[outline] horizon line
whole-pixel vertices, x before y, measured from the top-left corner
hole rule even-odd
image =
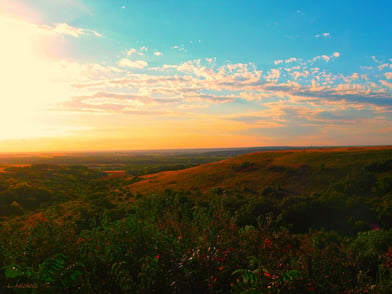
[[[365,145],[279,145],[257,146],[249,146],[227,147],[194,147],[172,148],[158,148],[136,149],[95,150],[70,150],[66,151],[64,150],[42,151],[17,151],[13,152],[11,151],[4,152],[0,151],[0,155],[11,155],[34,154],[54,154],[58,153],[65,154],[76,154],[80,153],[84,154],[93,153],[116,153],[149,152],[159,151],[163,152],[178,151],[207,151],[212,150],[217,151],[232,150],[255,149],[268,149],[272,148],[277,149],[306,149],[329,148],[345,148],[349,147],[353,148],[357,147],[392,147],[392,144],[369,144]]]

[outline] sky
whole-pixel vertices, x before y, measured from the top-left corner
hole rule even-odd
[[[169,148],[206,148],[263,146],[388,145],[392,143],[392,1],[384,0],[306,1],[222,0],[142,0],[0,0],[0,152],[162,149]]]

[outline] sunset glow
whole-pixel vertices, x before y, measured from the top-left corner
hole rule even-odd
[[[330,1],[320,4],[307,1],[284,2],[256,1],[246,3],[239,1],[173,1],[169,3],[146,1],[4,1],[0,5],[0,35],[1,39],[0,70],[0,152],[75,150],[110,150],[287,145],[392,145],[392,43],[390,39],[392,27],[389,20],[392,4],[387,1],[375,1],[367,4],[354,1]]]

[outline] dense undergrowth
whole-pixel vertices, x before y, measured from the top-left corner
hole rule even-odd
[[[291,233],[270,216],[258,217],[256,225],[239,226],[235,215],[226,208],[223,201],[213,201],[208,205],[197,205],[185,197],[173,193],[164,197],[147,197],[132,205],[126,218],[112,222],[103,214],[98,225],[90,228],[81,228],[74,224],[57,224],[43,215],[33,220],[29,229],[16,231],[5,222],[1,224],[0,256],[1,268],[0,283],[4,289],[16,293],[27,288],[38,293],[217,293],[361,293],[367,292],[386,293],[392,292],[392,230],[376,230],[363,232],[351,237],[345,237],[333,231],[318,230],[302,234]]]

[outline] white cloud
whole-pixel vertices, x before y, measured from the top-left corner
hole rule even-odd
[[[135,61],[125,58],[121,59],[116,63],[121,67],[138,68],[140,68],[138,69],[144,68],[148,66],[148,64],[146,61],[140,60]]]
[[[184,45],[182,44],[180,45],[176,45],[171,48],[175,49],[180,52],[185,50]]]
[[[350,78],[354,80],[360,79],[359,78],[359,74],[357,73],[353,73]]]
[[[308,72],[310,71],[306,71],[307,70],[303,71],[300,71],[302,72],[296,71],[295,71],[289,74],[295,79],[293,80],[296,80],[301,77],[308,77],[310,73]]]
[[[330,60],[330,56],[324,55],[320,55],[322,56],[318,56],[314,57],[312,61],[316,61],[322,59],[327,62]]]
[[[134,48],[131,48],[131,49],[127,51],[127,55],[130,56],[137,52],[138,51]]]
[[[329,55],[322,55],[314,57],[311,61],[314,62],[322,59],[323,60],[327,62],[329,62],[332,58],[336,58],[340,57],[341,54],[338,52],[334,52],[333,54],[328,56]]]
[[[371,56],[371,59],[376,63],[383,63],[377,59],[376,56]]]
[[[325,33],[317,34],[315,36],[316,38],[325,37],[325,38],[330,37],[330,33],[328,32],[323,32]]]
[[[281,74],[279,69],[271,69],[268,75],[264,76],[264,78],[268,81],[276,81],[280,78],[280,74]]]
[[[276,65],[282,63],[289,63],[298,61],[299,60],[295,57],[291,57],[285,60],[275,60],[274,63]]]
[[[140,47],[139,49],[133,48],[130,49],[126,52],[128,56],[134,55],[145,56],[145,53],[148,52],[149,49],[145,46]],[[155,52],[152,54],[156,55]]]
[[[157,51],[153,53],[155,56],[159,56],[163,55],[163,53],[158,51]]]
[[[48,26],[46,25],[40,26],[40,28],[54,33],[59,34],[69,35],[75,37],[79,37],[83,35],[92,35],[98,37],[103,37],[103,35],[93,30],[89,29],[80,28],[69,25],[65,23],[60,23],[53,26]]]
[[[297,60],[297,58],[293,57],[290,58],[285,60],[285,63],[296,62]]]

